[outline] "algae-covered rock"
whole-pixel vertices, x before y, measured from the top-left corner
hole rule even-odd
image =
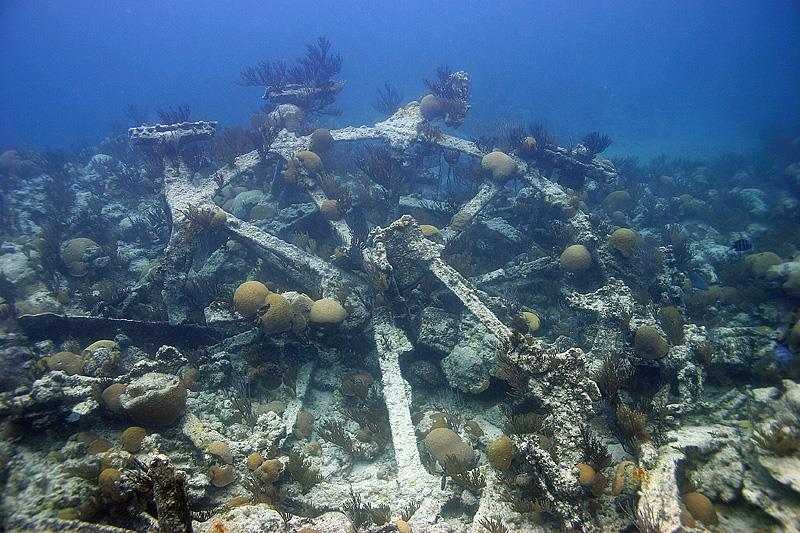
[[[134,421],[145,427],[169,426],[174,423],[184,410],[186,402],[186,390],[181,380],[176,376],[167,374],[151,372],[133,380],[119,397],[120,405]]]

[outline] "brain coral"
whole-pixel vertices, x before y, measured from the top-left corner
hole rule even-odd
[[[682,496],[683,501],[692,517],[708,525],[714,525],[718,523],[717,515],[714,507],[711,501],[705,496],[697,492],[690,492]]]
[[[336,300],[329,298],[324,298],[315,301],[310,310],[310,322],[318,324],[339,324],[346,318],[347,314],[343,306]]]
[[[429,94],[420,99],[420,113],[425,120],[432,120],[441,117],[445,115],[445,107],[437,96]]]
[[[424,237],[431,237],[439,233],[439,229],[432,225],[425,224],[421,224],[419,227]]]
[[[579,463],[575,466],[579,473],[578,480],[582,486],[587,487],[591,485],[594,480],[596,473],[593,467],[587,464],[583,463]]]
[[[94,342],[87,346],[82,352],[83,357],[89,357],[95,354],[96,351],[101,348],[104,348],[111,352],[119,351],[120,347],[116,341],[108,339],[103,339]]]
[[[494,151],[482,157],[481,165],[484,170],[491,171],[493,179],[497,181],[505,181],[513,175],[517,170],[517,166],[515,161],[511,157],[504,153],[499,151]]]
[[[236,476],[234,468],[230,465],[221,466],[213,465],[209,469],[208,474],[211,482],[214,486],[219,488],[224,487],[233,482]]]
[[[147,373],[131,382],[119,399],[121,407],[139,424],[145,427],[166,426],[173,424],[182,413],[186,403],[186,390],[181,380],[176,376],[160,373]]]
[[[294,155],[302,164],[309,175],[317,175],[323,171],[323,164],[321,159],[315,152],[308,150],[301,150]]]
[[[635,353],[640,357],[653,360],[662,358],[669,352],[669,346],[667,342],[656,327],[647,325],[643,325],[636,329],[634,344]]]
[[[541,326],[541,322],[539,316],[535,313],[526,311],[522,313],[522,317],[528,325],[529,332],[533,333],[539,330]]]
[[[333,148],[335,141],[329,130],[322,128],[317,128],[310,136],[310,151],[318,154],[323,153]]]
[[[98,477],[98,487],[101,493],[108,497],[113,501],[119,501],[121,498],[120,483],[121,485],[121,472],[115,468],[107,468],[102,471]]]
[[[261,323],[262,331],[267,334],[277,334],[289,331],[293,328],[293,319],[295,315],[294,311],[286,298],[279,294],[275,293],[269,293],[266,298],[267,311],[261,316]]]
[[[96,258],[102,256],[102,248],[94,241],[88,238],[82,237],[67,240],[61,245],[60,252],[61,258],[68,270],[70,275],[77,277],[84,277],[88,272],[91,261]]]
[[[125,409],[121,406],[120,399],[121,395],[125,392],[127,385],[119,383],[115,383],[105,388],[102,393],[103,405],[113,414],[121,415],[125,413]]]
[[[588,270],[592,263],[592,258],[590,253],[584,245],[578,244],[568,246],[560,256],[560,265],[565,271],[576,273]]]
[[[327,199],[322,202],[319,208],[320,212],[326,219],[333,220],[340,218],[341,214],[339,208],[338,201],[336,200]]]
[[[513,444],[510,438],[506,435],[502,435],[490,443],[487,449],[487,454],[490,465],[499,470],[504,471],[510,467],[513,457]]]
[[[81,374],[84,364],[84,359],[73,352],[64,351],[45,358],[45,362],[50,370],[58,371],[62,371],[69,375]]]
[[[229,446],[225,442],[219,441],[213,441],[207,444],[207,450],[209,454],[219,457],[224,463],[229,464],[233,464],[233,456]]]
[[[131,453],[135,453],[139,451],[143,440],[146,435],[146,431],[144,428],[137,426],[131,426],[122,432],[120,439],[122,449]]]
[[[770,267],[781,264],[783,261],[778,255],[772,252],[761,252],[745,257],[744,261],[749,268],[752,276],[758,279],[762,279],[766,277],[767,272]]]
[[[625,190],[620,190],[609,193],[605,198],[603,203],[607,210],[612,212],[617,211],[625,211],[631,206],[631,195]]]
[[[627,258],[631,257],[638,243],[638,235],[633,230],[626,228],[619,228],[613,232],[609,239],[608,244],[610,248],[617,251],[622,255]]]
[[[461,440],[460,436],[449,428],[435,428],[429,432],[425,438],[425,444],[428,450],[435,459],[442,465],[444,465],[448,456],[452,455],[467,464],[471,464],[474,458],[474,453],[470,445]]]
[[[263,283],[256,281],[246,281],[238,286],[234,293],[233,300],[235,309],[243,316],[248,318],[253,317],[264,304],[269,293],[269,291]]]

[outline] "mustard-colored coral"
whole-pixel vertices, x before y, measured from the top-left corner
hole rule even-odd
[[[120,439],[122,449],[130,453],[136,453],[140,450],[142,442],[147,433],[144,427],[132,426],[122,432]]]
[[[261,325],[262,331],[267,334],[277,334],[286,332],[293,329],[293,320],[295,313],[286,298],[279,294],[275,293],[269,293],[266,298],[267,311],[261,316]]]
[[[117,342],[113,340],[107,339],[103,339],[94,342],[87,346],[82,352],[83,357],[85,358],[89,357],[95,353],[98,349],[103,348],[107,349],[111,352],[118,352],[120,348]]]
[[[233,482],[236,476],[235,471],[231,465],[226,465],[222,466],[216,465],[212,465],[208,472],[211,483],[216,487],[220,488],[228,485]]]
[[[643,325],[636,329],[634,340],[634,348],[637,355],[645,359],[655,360],[664,357],[669,352],[669,345],[656,327],[648,325]]]
[[[115,468],[106,468],[98,475],[98,487],[101,493],[113,501],[119,501],[121,498],[120,484],[121,486],[121,472]]]
[[[637,233],[628,228],[619,228],[613,232],[609,239],[608,244],[611,249],[616,251],[625,257],[628,258],[632,256],[638,244],[639,239]]]
[[[69,274],[75,277],[84,277],[88,273],[89,265],[86,261],[87,256],[98,255],[101,249],[99,245],[91,239],[83,237],[66,240],[62,245],[60,251],[61,258],[63,262],[67,267]]]
[[[623,212],[628,210],[631,204],[631,195],[625,190],[620,190],[609,193],[605,198],[603,203],[606,209],[611,212],[617,211],[621,211]]]
[[[336,300],[329,298],[324,298],[315,301],[310,310],[310,322],[317,324],[338,324],[345,320],[347,313],[343,306]]]
[[[69,375],[73,375],[80,374],[83,369],[84,363],[84,358],[72,352],[63,351],[45,358],[45,362],[50,370],[58,371],[62,371]]]
[[[295,154],[296,159],[300,162],[306,171],[311,176],[319,175],[323,170],[323,164],[321,158],[315,152],[308,150],[301,150]]]
[[[622,461],[617,467],[612,484],[612,496],[618,496],[621,494],[633,494],[638,488],[641,482],[641,476],[636,475],[637,468],[636,464],[631,461]]]
[[[522,317],[528,325],[528,329],[531,334],[539,330],[541,326],[541,321],[539,317],[536,313],[526,311],[522,313]]]
[[[762,252],[747,256],[744,260],[749,269],[752,276],[757,279],[762,279],[766,277],[768,269],[773,266],[781,264],[783,261],[778,255],[772,252]]]
[[[265,461],[255,470],[255,474],[263,481],[270,484],[278,480],[283,469],[283,463],[278,459],[270,459]]]
[[[716,525],[718,521],[717,515],[713,503],[707,497],[700,493],[696,492],[692,492],[682,495],[683,502],[686,506],[687,511],[691,514],[693,518],[702,522],[707,525]]]
[[[431,237],[439,233],[439,229],[432,225],[425,224],[421,224],[419,227],[424,237]]]
[[[317,128],[310,136],[310,151],[317,154],[325,152],[333,148],[335,141],[329,130],[322,128]]]
[[[208,443],[206,447],[208,453],[217,457],[227,464],[233,464],[233,456],[229,446],[225,442],[219,441],[213,441]]]
[[[580,484],[585,487],[589,487],[592,485],[596,475],[596,473],[593,467],[587,464],[583,463],[578,463],[576,467],[579,473],[578,479]]]
[[[504,153],[499,151],[494,151],[482,157],[481,165],[483,169],[492,173],[492,178],[497,181],[503,182],[508,180],[513,174],[517,172],[517,164],[511,157]]]
[[[235,309],[243,316],[249,318],[254,316],[257,312],[265,303],[267,297],[270,292],[264,284],[258,281],[246,281],[238,286],[234,293],[233,302]]]
[[[449,428],[437,428],[430,431],[425,438],[425,443],[428,450],[431,454],[441,465],[445,465],[448,457],[452,455],[458,460],[466,464],[471,464],[474,458],[474,453],[472,447],[467,443],[461,440],[460,436]]]
[[[337,200],[327,199],[321,202],[321,204],[319,208],[320,212],[326,219],[331,220],[335,220],[341,217],[341,213],[339,209],[339,204]]]
[[[592,263],[592,258],[590,253],[584,245],[576,244],[567,247],[562,253],[560,257],[560,264],[561,268],[569,272],[576,273],[582,272],[588,270]]]
[[[256,451],[247,457],[246,462],[246,466],[249,470],[254,471],[264,462],[264,460],[261,454]]]
[[[420,113],[425,120],[433,120],[446,115],[445,107],[439,98],[432,94],[428,94],[421,99],[419,109],[420,109]]]
[[[513,459],[513,443],[509,437],[505,435],[502,435],[490,443],[487,449],[488,460],[490,465],[499,470],[504,471],[509,468]]]

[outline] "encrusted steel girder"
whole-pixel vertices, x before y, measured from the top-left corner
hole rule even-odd
[[[141,145],[161,145],[173,143],[183,143],[201,140],[208,140],[212,138],[216,131],[217,121],[198,121],[196,122],[185,122],[176,124],[166,125],[159,124],[151,126],[141,126],[128,129],[129,140],[134,144]]]
[[[373,250],[366,256],[375,261],[379,258],[382,265],[377,268],[386,272],[388,263],[391,269],[390,273],[401,288],[411,286],[426,273],[430,272],[458,297],[469,311],[500,341],[509,340],[511,332],[508,327],[504,325],[484,303],[489,297],[442,260],[440,256],[443,246],[424,237],[416,221],[409,215],[405,215],[385,228],[376,228],[367,239],[367,248]]]

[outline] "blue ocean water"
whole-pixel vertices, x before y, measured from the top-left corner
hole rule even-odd
[[[0,4],[0,146],[63,146],[83,140],[96,143],[116,126],[130,127],[121,111],[130,104],[151,111],[160,106],[188,104],[195,119],[218,119],[223,125],[244,124],[260,103],[260,89],[239,87],[234,83],[241,68],[260,59],[295,58],[319,35],[326,35],[345,58],[341,76],[349,85],[336,101],[343,114],[328,121],[330,126],[369,123],[381,117],[372,108],[376,87],[390,81],[410,100],[423,94],[423,77],[431,77],[440,63],[468,71],[473,77],[473,107],[463,129],[468,135],[491,131],[504,123],[541,121],[558,134],[560,144],[569,144],[593,129],[609,133],[615,142],[606,154],[650,156],[662,153],[700,157],[752,148],[761,132],[800,116],[800,4],[795,1],[686,1],[638,2],[616,1],[459,1],[230,2],[198,1],[5,1]]]

